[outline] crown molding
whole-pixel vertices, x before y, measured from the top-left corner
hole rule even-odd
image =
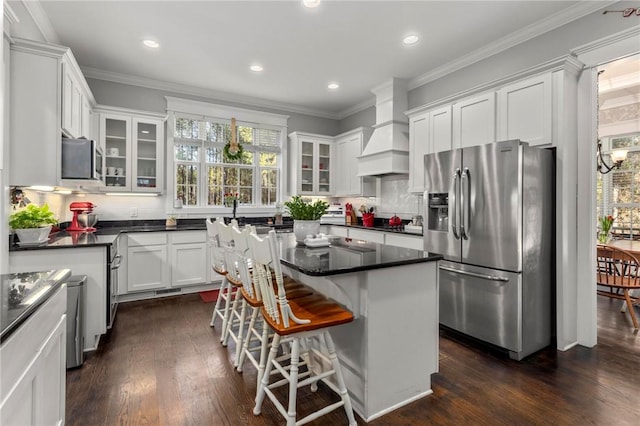
[[[376,103],[375,97],[371,98],[361,102],[353,106],[340,111],[337,115],[338,119],[342,120],[343,119],[349,116],[365,110],[371,107],[374,107]]]
[[[328,112],[323,110],[308,108],[293,104],[276,102],[260,98],[241,95],[177,83],[107,71],[86,67],[81,67],[82,71],[86,78],[91,78],[101,80],[142,87],[174,93],[183,94],[222,101],[236,103],[249,106],[266,108],[296,113],[337,120],[340,119],[338,114]]]
[[[20,21],[18,17],[6,0],[3,2],[4,18],[9,25],[13,24],[21,22]]]
[[[33,20],[36,26],[42,35],[45,41],[56,44],[60,44],[60,40],[58,35],[54,29],[40,2],[41,1],[31,1],[21,0],[23,5]]]
[[[601,2],[597,1],[587,1],[581,2],[551,16],[544,20],[523,28],[477,50],[410,80],[408,85],[409,91],[428,83],[436,80],[448,74],[459,70],[522,43],[581,18],[616,2],[616,1]]]

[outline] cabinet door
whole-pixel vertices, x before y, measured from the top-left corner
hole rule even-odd
[[[332,156],[332,144],[327,142],[316,142],[316,149],[317,173],[315,177],[315,187],[317,188],[316,193],[320,195],[331,195],[332,178],[331,174]]]
[[[81,121],[81,125],[80,136],[84,136],[88,139],[94,139],[92,125],[93,118],[93,114],[91,106],[87,98],[83,96],[82,101]]]
[[[363,191],[362,186],[362,178],[357,175],[356,159],[361,153],[361,135],[353,135],[353,136],[337,141],[335,145],[336,152],[334,194],[336,196],[361,195]]]
[[[103,115],[101,118],[101,133],[105,150],[105,165],[104,169],[105,179],[105,183],[108,191],[130,191],[131,187],[131,182],[130,178],[131,174],[129,158],[131,150],[131,117],[114,115]]]
[[[409,122],[409,146],[410,144],[409,155],[410,166],[409,175],[409,186],[408,191],[412,193],[420,193],[424,191],[424,155],[428,153],[429,137],[429,113],[425,112],[416,116],[410,117]]]
[[[316,163],[315,156],[315,143],[310,140],[304,140],[300,142],[300,156],[299,160],[300,174],[300,182],[299,193],[308,194],[313,194],[315,190],[314,185],[314,176],[315,178],[314,168]]]
[[[132,154],[131,169],[133,178],[132,181],[132,191],[143,192],[162,192],[163,150],[163,123],[155,120],[147,120],[134,117],[132,121],[132,133],[133,137],[132,146]]]
[[[62,96],[62,128],[67,134],[72,135],[72,102],[74,87],[73,79],[71,74],[67,72],[64,72],[66,66],[63,65],[63,69]]]
[[[187,285],[200,284],[207,282],[207,250],[206,243],[188,243],[186,244],[173,244],[171,248],[171,264],[172,270],[171,287],[179,287]]]
[[[446,105],[448,106],[431,111],[429,115],[430,124],[429,127],[429,153],[435,153],[452,149],[452,120],[451,105]]]
[[[541,75],[502,88],[498,93],[498,132],[500,140],[519,139],[533,145],[552,144],[552,88],[551,73]]]
[[[154,245],[152,246],[136,246],[128,248],[127,271],[127,286],[129,292],[167,288],[169,283],[167,245]]]
[[[484,95],[468,99],[462,100],[453,105],[453,148],[459,148],[488,144],[496,141],[496,127],[495,92],[491,92]]]
[[[385,233],[385,244],[393,246],[415,249],[416,250],[423,250],[424,243],[422,237],[405,235],[394,233]]]
[[[349,238],[373,242],[382,244],[384,243],[385,233],[378,231],[370,231],[362,229],[351,228],[349,231]]]
[[[83,95],[79,84],[67,65],[63,64],[63,71],[62,94],[62,129],[68,136],[76,138],[82,136],[82,109]]]

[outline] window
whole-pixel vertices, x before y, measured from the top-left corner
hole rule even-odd
[[[216,118],[195,118],[175,112],[173,116],[174,129],[173,134],[174,189],[175,197],[182,199],[184,208],[225,207],[232,197],[237,197],[239,207],[275,207],[280,189],[282,160],[281,156],[282,130],[276,126],[263,125],[239,121],[237,128],[238,140],[243,149],[242,158],[230,160],[224,154],[224,147],[231,139],[231,120]]]
[[[628,154],[620,169],[615,169],[606,175],[598,174],[597,189],[597,215],[612,215],[615,219],[613,227],[616,233],[627,234],[640,234],[640,133],[633,134],[609,137],[602,140],[604,158],[608,160],[607,153],[614,149],[628,149]]]

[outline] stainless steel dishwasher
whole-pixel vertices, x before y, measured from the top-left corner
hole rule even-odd
[[[81,366],[84,361],[84,355],[83,351],[84,345],[84,326],[85,284],[87,279],[87,275],[76,275],[70,277],[67,281],[67,345],[66,349],[67,363],[66,361],[67,369]]]

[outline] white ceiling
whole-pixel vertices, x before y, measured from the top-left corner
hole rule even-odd
[[[374,97],[370,90],[393,77],[408,79],[410,87],[426,82],[430,77],[480,59],[592,12],[611,2],[545,1],[323,1],[317,9],[304,8],[300,0],[272,1],[45,1],[39,2],[51,24],[41,23],[40,27],[50,41],[71,47],[86,76],[119,81],[135,81],[143,85],[202,89],[204,96],[218,95],[220,99],[245,101],[338,119],[374,103]],[[400,41],[408,33],[418,34],[421,38],[418,44],[406,48]],[[160,42],[160,48],[154,51],[140,44],[143,38],[152,38]],[[248,69],[254,61],[264,66],[264,72],[257,74]],[[341,85],[337,91],[327,90],[327,84],[334,81]],[[30,4],[31,11],[39,6]]]

